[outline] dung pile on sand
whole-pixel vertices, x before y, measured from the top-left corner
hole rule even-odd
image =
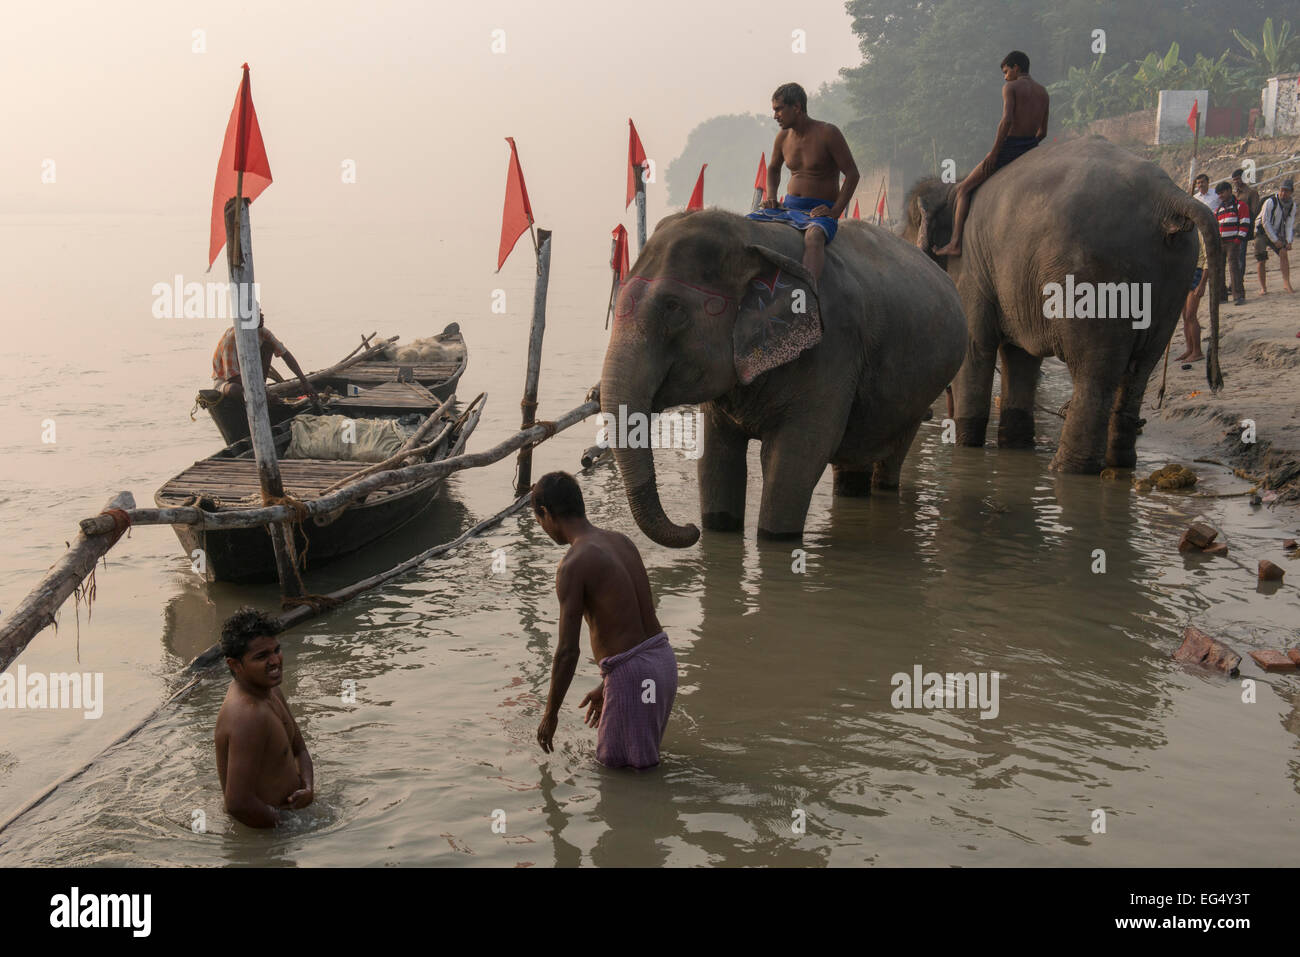
[[[1134,484],[1135,489],[1141,492],[1148,492],[1153,489],[1168,490],[1174,490],[1193,487],[1197,482],[1197,475],[1187,467],[1175,464],[1169,464],[1153,472],[1146,478],[1135,479]]]

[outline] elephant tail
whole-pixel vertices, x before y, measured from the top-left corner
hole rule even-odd
[[[1222,273],[1223,255],[1217,220],[1214,214],[1207,206],[1188,194],[1177,191],[1178,199],[1175,204],[1174,215],[1167,220],[1164,227],[1171,233],[1187,229],[1186,221],[1190,220],[1198,231],[1206,253],[1207,288],[1209,292],[1210,343],[1206,353],[1206,368],[1207,382],[1212,391],[1217,393],[1223,386],[1219,345],[1219,293],[1224,280]]]

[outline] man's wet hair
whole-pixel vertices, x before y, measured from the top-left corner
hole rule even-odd
[[[570,517],[585,518],[585,503],[579,486],[572,474],[562,471],[555,471],[544,475],[533,485],[531,491],[532,507],[535,514],[540,514],[540,510],[543,506],[556,519]]]
[[[1030,61],[1028,56],[1022,51],[1014,50],[1007,54],[1001,63],[999,67],[1019,67],[1022,73],[1028,73],[1030,66]]]
[[[772,95],[772,99],[787,105],[798,105],[803,112],[807,113],[807,96],[803,87],[796,83],[786,83],[777,88]]]
[[[251,606],[242,606],[223,623],[221,635],[221,649],[226,658],[242,659],[250,644],[259,637],[277,635],[280,629],[274,618]]]

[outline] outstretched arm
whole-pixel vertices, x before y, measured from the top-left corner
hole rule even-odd
[[[561,564],[557,572],[556,592],[560,603],[558,638],[553,663],[549,693],[544,715],[538,730],[538,741],[544,752],[550,753],[554,750],[552,741],[558,722],[559,711],[576,670],[580,652],[579,643],[583,609],[583,576],[571,553]]]

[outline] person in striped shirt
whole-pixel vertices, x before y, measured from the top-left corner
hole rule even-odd
[[[1220,261],[1221,272],[1226,267],[1231,277],[1231,292],[1235,305],[1245,304],[1242,270],[1238,246],[1244,242],[1250,226],[1250,211],[1248,205],[1235,197],[1230,182],[1224,181],[1216,187],[1219,203],[1216,213],[1221,240]],[[1220,301],[1225,301],[1219,289],[1214,293],[1221,296]]]
[[[235,330],[232,324],[224,333],[213,353],[213,389],[204,391],[240,398],[244,395],[235,339]],[[273,359],[278,356],[285,362],[302,383],[305,394],[311,396],[314,402],[319,402],[319,396],[306,377],[295,358],[270,330],[265,327],[265,314],[261,313],[258,331],[261,343],[261,361],[264,374],[279,383],[286,380],[272,365]]]

